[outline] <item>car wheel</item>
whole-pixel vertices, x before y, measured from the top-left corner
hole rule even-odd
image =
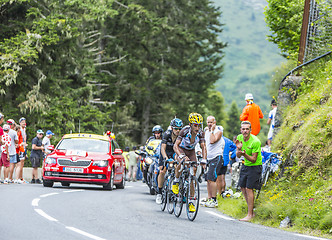
[[[54,182],[53,181],[43,180],[43,186],[46,187],[53,187]]]
[[[108,184],[104,185],[103,184],[103,188],[106,190],[108,190],[112,191],[114,186],[114,170],[112,166],[112,169],[110,179]]]
[[[65,187],[69,187],[70,185],[70,183],[68,182],[61,182],[61,185]]]
[[[121,183],[116,185],[116,188],[119,189],[124,189],[125,187],[125,176],[123,173],[123,177]]]

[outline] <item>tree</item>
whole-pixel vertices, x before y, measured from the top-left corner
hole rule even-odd
[[[276,0],[268,0],[268,5],[265,9],[266,22],[272,33],[273,34],[268,35],[268,40],[278,45],[282,52],[283,56],[287,57],[286,56],[298,53],[301,31],[304,5],[304,0],[286,0],[282,1]]]
[[[240,134],[240,120],[239,122],[240,111],[235,101],[233,101],[231,105],[230,109],[228,113],[227,125],[226,129],[226,133],[227,133],[229,138],[232,139],[234,135],[235,136],[238,136],[236,135]]]

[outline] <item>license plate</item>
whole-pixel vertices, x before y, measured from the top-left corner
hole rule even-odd
[[[83,173],[83,168],[74,168],[64,167],[63,170],[65,172],[70,172],[79,173]]]

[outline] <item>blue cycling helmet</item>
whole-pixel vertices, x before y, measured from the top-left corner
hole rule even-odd
[[[155,125],[152,129],[152,133],[157,132],[161,132],[162,134],[163,130],[162,127],[159,125]]]
[[[183,127],[183,123],[182,120],[178,118],[175,118],[171,120],[170,125],[172,127],[182,128]]]

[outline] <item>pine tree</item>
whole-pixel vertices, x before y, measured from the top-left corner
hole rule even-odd
[[[234,138],[232,137],[237,135],[240,134],[240,119],[239,121],[240,112],[238,107],[235,101],[233,101],[231,105],[230,109],[228,113],[227,128],[227,133],[230,139]]]

